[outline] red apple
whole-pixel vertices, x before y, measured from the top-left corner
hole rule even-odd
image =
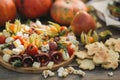
[[[89,30],[93,30],[96,29],[96,23],[94,19],[90,14],[85,11],[82,10],[78,12],[73,19],[71,23],[71,28],[73,32],[77,35],[79,35],[83,32],[87,33]]]

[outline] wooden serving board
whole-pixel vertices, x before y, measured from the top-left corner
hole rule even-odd
[[[43,67],[41,67],[37,69],[38,68],[28,67],[15,67],[8,63],[4,61],[3,60],[2,56],[0,54],[0,65],[1,65],[6,68],[13,71],[24,73],[42,73],[43,70],[48,70],[49,68],[45,66]],[[75,55],[72,55],[68,60],[64,61],[59,64],[54,64],[54,66],[52,67],[53,68],[49,70],[53,70],[51,71],[56,70],[60,67],[63,67],[68,65],[69,64],[73,61]]]

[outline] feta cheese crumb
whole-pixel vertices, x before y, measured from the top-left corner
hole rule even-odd
[[[12,50],[12,54],[17,54],[17,55],[21,53],[22,51],[22,50],[15,48],[13,49]]]
[[[16,48],[21,50],[24,51],[25,49],[26,48],[22,45],[20,45]]]
[[[38,69],[40,67],[40,63],[38,62],[34,62],[32,66],[33,67]]]
[[[68,53],[63,50],[62,49],[62,54],[63,60],[68,60],[70,57]]]
[[[70,72],[70,74],[74,72],[75,69],[72,67],[68,67],[67,70],[69,74]]]
[[[9,62],[9,60],[11,56],[12,55],[6,54],[3,55],[3,59],[5,62]]]
[[[21,32],[17,32],[16,35],[19,36],[23,36],[23,33]]]
[[[45,78],[47,78],[49,76],[54,76],[55,74],[55,73],[49,70],[44,70],[42,74],[44,77]]]
[[[69,73],[68,73],[67,69],[65,69],[62,67],[60,67],[57,72],[58,72],[58,76],[60,77],[64,77],[68,76]]]
[[[112,77],[114,74],[113,72],[108,72],[108,76]]]
[[[44,52],[46,52],[50,50],[49,45],[50,44],[45,44],[47,45],[42,45],[41,50]]]
[[[72,67],[65,68],[61,67],[57,70],[58,74],[58,77],[65,77],[72,73],[73,74],[82,75],[80,76],[85,76],[86,73],[85,72],[81,70],[77,70]]]
[[[14,47],[19,47],[17,46],[21,45],[21,41],[18,39],[13,42],[13,44],[16,46]]]
[[[52,68],[54,64],[54,62],[52,61],[50,61],[47,66],[49,69],[53,69]]]
[[[80,75],[85,76],[85,72],[84,72],[81,70],[74,70],[73,74],[77,74]]]
[[[24,29],[25,31],[29,31],[30,29],[30,28],[27,24]]]

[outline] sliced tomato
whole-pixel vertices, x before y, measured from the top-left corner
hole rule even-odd
[[[69,55],[70,56],[72,56],[75,50],[73,50],[75,49],[70,46],[72,45],[68,45],[67,48]]]
[[[38,54],[38,47],[37,46],[33,44],[29,44],[26,49],[26,53],[31,56],[36,56],[34,55]]]
[[[0,35],[0,44],[4,44],[5,42],[6,37],[4,35]]]

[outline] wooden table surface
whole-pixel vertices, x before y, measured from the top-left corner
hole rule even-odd
[[[86,74],[84,77],[76,75],[70,75],[65,78],[61,78],[57,77],[57,72],[55,71],[56,74],[55,77],[50,77],[46,79],[40,74],[28,74],[20,73],[8,70],[1,66],[0,67],[0,80],[120,80],[120,67],[119,67],[115,70],[106,70],[100,67],[96,67],[95,70],[90,71],[86,71],[85,70]],[[108,29],[112,31],[113,35],[113,37],[117,38],[120,37],[120,30],[116,28],[115,29],[112,27],[106,27],[104,22],[100,21],[103,25],[103,26],[102,28],[97,30],[98,32],[101,31]],[[78,65],[76,64],[75,59],[70,65],[77,69],[78,69]],[[113,72],[114,74],[112,77],[108,76],[108,72]]]

